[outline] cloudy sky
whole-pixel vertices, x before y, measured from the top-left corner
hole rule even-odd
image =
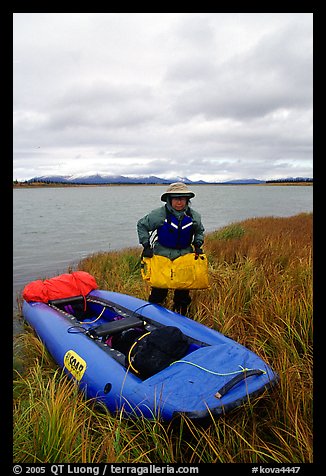
[[[313,155],[312,131],[313,127],[312,98],[313,13],[13,13],[13,85],[14,141],[13,178],[20,180],[51,174],[69,175],[98,173],[114,175],[176,177],[219,181],[243,178],[267,179],[299,176],[312,177]]]

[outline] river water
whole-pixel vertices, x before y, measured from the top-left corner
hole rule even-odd
[[[138,245],[136,226],[137,220],[153,209],[163,205],[159,198],[167,187],[158,185],[114,186],[56,188],[25,188],[13,190],[13,298],[15,311],[17,296],[28,282],[38,279],[44,279],[67,271],[68,266],[95,252],[117,250]],[[290,216],[303,212],[313,212],[313,186],[305,186],[195,185],[190,187],[196,193],[196,197],[192,200],[192,207],[202,215],[202,222],[207,232],[218,229],[228,224],[248,218],[266,216]]]

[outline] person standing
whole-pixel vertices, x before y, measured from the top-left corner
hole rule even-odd
[[[200,214],[190,207],[190,199],[195,197],[195,193],[188,189],[187,185],[182,182],[176,182],[169,185],[165,193],[162,194],[161,201],[166,202],[164,206],[158,208],[153,210],[142,218],[137,223],[137,230],[139,239],[139,243],[143,246],[143,251],[142,256],[150,258],[155,254],[163,256],[173,260],[188,253],[203,254],[202,248],[204,241],[204,228],[202,224]],[[173,300],[173,310],[181,314],[186,315],[191,302],[190,293],[188,289],[175,289]],[[162,304],[166,298],[168,293],[168,289],[152,287],[148,301],[157,304]],[[155,237],[154,243],[151,243],[151,237]]]

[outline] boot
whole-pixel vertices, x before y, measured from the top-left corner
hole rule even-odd
[[[189,290],[175,290],[174,297],[173,301],[174,301],[173,307],[173,311],[186,316],[191,302],[191,298],[189,294]]]
[[[189,305],[183,304],[178,304],[174,303],[173,307],[173,311],[182,315],[187,316],[187,314],[189,310]]]

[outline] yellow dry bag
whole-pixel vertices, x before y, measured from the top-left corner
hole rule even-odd
[[[141,263],[141,270],[142,278],[149,283],[152,287],[174,289],[204,289],[209,288],[208,273],[208,266],[206,254],[201,254],[196,258],[195,253],[190,253],[171,260],[165,256],[155,255],[151,258],[143,257]]]

